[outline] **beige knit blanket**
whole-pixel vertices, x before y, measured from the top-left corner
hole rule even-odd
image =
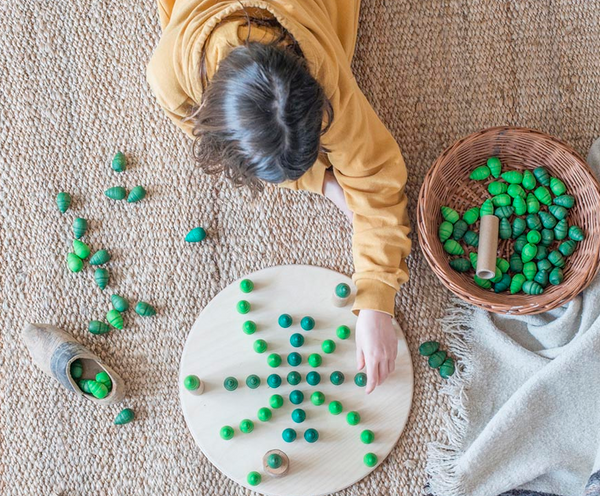
[[[351,227],[328,201],[313,195],[271,189],[254,201],[247,192],[234,190],[221,178],[203,176],[189,158],[189,144],[157,107],[144,80],[145,65],[159,37],[155,0],[120,2],[106,0],[0,1],[0,495],[238,495],[246,492],[220,474],[199,452],[187,430],[179,406],[177,380],[179,358],[189,329],[202,308],[228,283],[246,273],[277,264],[298,263],[318,265],[351,274]],[[355,69],[360,86],[400,143],[410,172],[407,190],[413,222],[418,190],[426,170],[444,148],[471,131],[497,124],[527,125],[561,137],[584,153],[600,130],[599,2],[587,0],[471,1],[363,0]],[[443,338],[438,323],[450,298],[426,264],[416,245],[409,262],[411,280],[397,296],[397,313],[413,353],[416,385],[412,413],[401,440],[386,462],[370,476],[342,495],[419,495],[425,485],[426,444],[433,440],[444,441],[442,418],[450,412],[447,400],[439,395],[440,379],[415,352],[420,341]],[[137,421],[118,430],[111,422],[120,407],[97,408],[72,396],[33,367],[19,336],[25,321],[49,321],[65,329],[116,368],[130,386],[127,405],[137,410]],[[88,218],[90,245],[111,250],[112,288],[131,298],[155,302],[159,314],[151,320],[129,319],[123,331],[95,337],[86,331],[88,321],[105,315],[110,292],[98,292],[89,270],[74,276],[65,269],[65,257],[71,241],[70,220],[76,215]],[[136,205],[116,204],[103,197],[104,189],[119,184],[129,187],[142,183],[148,190],[148,199]],[[109,159],[118,148],[128,153],[132,163],[126,175],[118,176],[109,169]],[[210,234],[207,243],[191,248],[182,241],[188,228],[203,224]],[[75,199],[71,211],[61,216],[53,201],[59,190],[69,190]]]

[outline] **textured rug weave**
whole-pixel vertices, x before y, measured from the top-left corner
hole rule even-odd
[[[218,178],[202,176],[189,159],[189,144],[160,111],[145,84],[144,69],[160,33],[154,1],[112,2],[107,0],[39,2],[16,0],[0,3],[0,214],[2,219],[0,274],[0,495],[127,495],[178,494],[229,495],[248,494],[213,468],[196,447],[185,426],[178,399],[178,363],[187,334],[198,313],[223,287],[242,275],[271,265],[299,263],[318,265],[351,274],[351,227],[327,200],[312,195],[272,189],[255,199]],[[402,146],[409,172],[410,215],[414,222],[415,202],[423,176],[437,155],[455,140],[480,128],[503,124],[530,126],[563,138],[584,153],[600,131],[600,67],[600,3],[587,0],[475,1],[363,0],[355,67],[358,83]],[[340,494],[347,495],[419,495],[426,485],[425,460],[427,442],[444,441],[443,420],[449,405],[438,393],[440,380],[415,352],[420,341],[442,337],[438,321],[450,298],[429,269],[416,246],[408,263],[413,277],[398,295],[398,317],[407,336],[415,367],[415,398],[407,428],[387,461],[365,480]],[[25,321],[51,322],[70,332],[124,376],[130,390],[127,404],[137,411],[138,421],[121,429],[111,425],[119,406],[98,408],[69,394],[33,367],[19,336]],[[72,239],[70,225],[76,215],[90,220],[87,239],[94,249],[105,248],[112,252],[110,287],[102,293],[94,284],[89,266],[80,275],[67,272],[64,261]],[[148,320],[127,315],[125,330],[94,337],[86,331],[88,320],[104,317],[112,291],[157,304],[158,316]],[[110,185],[147,186],[148,199],[134,205],[111,202],[102,195]],[[132,159],[128,173],[118,176],[109,169],[110,156],[120,148]],[[198,224],[207,227],[210,239],[197,247],[184,244],[184,233]],[[70,211],[61,216],[53,202],[59,190],[69,191],[75,199]]]

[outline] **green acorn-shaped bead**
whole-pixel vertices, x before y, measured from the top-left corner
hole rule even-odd
[[[495,178],[499,178],[501,174],[501,171],[502,167],[500,159],[496,157],[490,157],[487,161],[487,165],[490,171],[491,175]]]
[[[505,181],[511,184],[521,184],[523,178],[523,174],[522,172],[513,170],[514,171],[508,171],[503,173],[501,176]]]
[[[513,205],[514,210],[517,215],[522,215],[526,213],[527,211],[527,205],[525,199],[519,196],[518,196],[513,199],[512,207]]]
[[[68,253],[67,258],[67,265],[70,271],[75,273],[80,272],[83,268],[83,262],[76,254],[72,253]]]
[[[105,385],[109,391],[112,389],[112,381],[109,374],[105,371],[101,371],[96,374],[95,378],[96,382],[99,382]]]
[[[548,260],[556,267],[562,268],[565,266],[565,262],[564,257],[561,252],[557,251],[559,250],[555,250],[551,252],[550,252],[548,256]]]
[[[449,263],[450,265],[455,271],[460,272],[466,272],[470,270],[471,266],[470,261],[464,258],[456,258],[458,259],[451,260]]]
[[[475,223],[479,218],[480,212],[480,208],[478,207],[472,207],[465,212],[463,216],[463,220],[469,225],[471,225]]]
[[[77,359],[71,363],[70,370],[69,369],[70,374],[73,379],[79,379],[82,377],[83,373],[83,366],[80,360],[78,359]]]
[[[526,216],[527,228],[532,229],[540,231],[543,229],[543,225],[541,221],[540,216],[537,214],[530,214]]]
[[[153,306],[145,302],[141,301],[139,302],[138,302],[135,308],[135,312],[139,315],[144,317],[148,317],[153,316],[157,313]]]
[[[66,192],[59,192],[56,198],[57,207],[61,213],[65,213],[68,209],[70,206],[72,200],[70,195]]]
[[[104,334],[110,332],[110,328],[106,323],[99,321],[95,320],[97,321],[91,321],[89,324],[88,328],[89,332],[93,334],[98,335]]]
[[[568,210],[564,207],[557,205],[550,205],[549,208],[550,213],[559,221],[566,218],[568,214]]]
[[[516,239],[517,238],[522,234],[523,234],[527,226],[525,220],[519,217],[517,217],[513,220],[512,227],[512,237]]]
[[[556,225],[558,221],[557,220],[555,216],[550,213],[544,211],[540,211],[539,214],[538,214],[544,228],[549,229],[553,229]]]
[[[468,229],[468,225],[467,224],[464,220],[460,219],[454,225],[454,227],[452,237],[454,240],[459,241],[464,235]]]
[[[541,243],[542,245],[547,247],[551,245],[554,242],[555,238],[555,234],[553,230],[551,229],[544,228],[541,232],[542,240],[541,238]]]
[[[529,243],[527,243],[523,248],[521,253],[521,257],[523,262],[526,263],[532,260],[533,260],[537,253],[537,246],[533,244]]]
[[[76,218],[73,222],[72,228],[75,238],[80,239],[85,233],[87,229],[88,225],[86,219],[80,218]]]
[[[109,391],[107,386],[103,384],[96,381],[90,381],[89,388],[90,392],[94,397],[98,399],[102,399],[109,395]]]
[[[537,263],[537,269],[538,271],[542,270],[550,272],[553,267],[554,267],[552,263],[546,258],[546,259],[539,260]]]
[[[91,257],[89,263],[92,265],[101,265],[110,261],[110,254],[105,250],[99,250]]]
[[[135,417],[134,411],[130,408],[124,408],[116,417],[113,423],[116,425],[123,425],[129,423],[133,421]]]
[[[554,232],[555,238],[556,240],[561,241],[567,237],[568,231],[568,224],[566,219],[563,219],[558,222],[554,228]]]
[[[535,169],[534,168],[533,173],[535,177],[542,185],[546,186],[550,186],[550,176],[547,170],[543,167],[539,167]]]
[[[91,394],[91,392],[90,387],[92,382],[95,382],[92,380],[87,379],[83,379],[77,382],[77,383],[79,387],[84,393]]]
[[[539,260],[546,259],[549,253],[549,251],[547,247],[539,243],[538,247],[538,251],[535,257],[535,260]]]
[[[546,205],[551,205],[552,201],[552,198],[549,191],[548,190],[545,186],[539,186],[534,192],[535,197],[542,203]]]
[[[550,182],[550,188],[554,195],[559,196],[564,195],[562,194],[566,193],[567,189],[563,181],[555,177],[551,177]]]
[[[526,234],[522,234],[516,238],[513,247],[515,251],[516,252],[520,254],[521,253],[522,253],[523,248],[527,243]]]
[[[566,208],[572,208],[574,204],[575,200],[573,196],[569,195],[560,195],[553,199],[554,204],[565,207]]]
[[[507,194],[513,198],[522,197],[520,198],[525,199],[526,195],[526,194],[524,190],[521,185],[517,184],[510,184],[507,189]]]
[[[550,274],[546,271],[539,271],[539,269],[534,278],[534,282],[538,282],[537,283],[544,288],[548,285],[549,275]]]
[[[522,274],[516,274],[514,277],[513,275],[510,285],[509,289],[511,294],[515,294],[521,291],[523,285],[526,280],[525,276]]]
[[[508,186],[506,183],[498,181],[493,181],[488,185],[487,189],[489,193],[493,196],[499,195],[507,192]]]
[[[146,191],[143,187],[138,185],[131,190],[127,198],[127,202],[129,203],[133,203],[138,202],[144,199],[146,195]]]
[[[112,160],[111,166],[113,170],[117,172],[121,172],[125,171],[127,163],[126,157],[122,152],[118,151],[115,155]]]
[[[492,284],[490,280],[483,279],[479,277],[476,275],[474,275],[474,280],[476,284],[484,289],[490,289]]]
[[[452,255],[462,255],[464,254],[464,250],[459,243],[452,239],[448,239],[444,244],[443,247],[446,252]]]
[[[128,310],[129,306],[129,305],[128,301],[124,298],[116,294],[111,295],[111,301],[114,308],[116,310],[119,312],[124,312]]]
[[[203,241],[206,237],[206,231],[201,227],[197,227],[189,231],[185,238],[186,243],[187,242],[194,243]]]
[[[539,212],[540,208],[540,203],[539,201],[534,194],[530,193],[527,196],[526,200],[527,210],[528,213],[533,214]]]
[[[493,203],[491,199],[486,199],[488,200],[485,200],[480,208],[480,217],[483,217],[487,215],[493,215],[494,211],[494,207]]]
[[[520,254],[516,253],[513,253],[510,257],[509,261],[510,265],[510,270],[515,273],[517,273],[522,272],[523,268],[523,262],[522,262]]]
[[[470,262],[473,269],[476,270],[478,256],[477,253],[473,252],[470,252],[469,255]]]
[[[115,186],[117,187],[112,187],[106,190],[104,195],[111,199],[119,201],[124,199],[126,197],[127,193],[125,188],[120,186]]]
[[[501,206],[503,207],[498,207],[495,211],[495,215],[500,218],[508,218],[513,215],[515,209],[511,206]]]
[[[486,165],[482,165],[484,166],[480,166],[473,170],[469,176],[470,179],[475,180],[483,180],[489,177],[491,173],[490,168]]]
[[[90,249],[88,245],[76,239],[74,240],[73,241],[73,250],[76,255],[81,259],[84,260],[88,257],[90,253]]]
[[[109,278],[109,273],[107,269],[102,268],[98,268],[97,270],[96,268],[94,275],[94,279],[99,288],[102,290],[107,286]]]
[[[455,210],[451,208],[446,206],[442,206],[441,209],[441,213],[444,219],[452,223],[452,224],[456,223],[459,219],[459,215]]]
[[[510,275],[505,273],[502,277],[501,280],[494,284],[494,292],[498,293],[503,292],[509,289],[510,285],[512,279]]]
[[[511,205],[512,201],[512,198],[507,194],[501,194],[495,196],[491,199],[494,206],[498,207],[507,206]]]
[[[558,249],[563,256],[568,256],[572,255],[575,250],[577,246],[577,242],[572,240],[568,240],[563,242],[558,245]]]
[[[534,281],[529,281],[529,280],[524,282],[522,288],[523,292],[524,292],[529,295],[539,295],[543,293],[543,288],[541,285]]]
[[[563,282],[564,277],[562,268],[555,267],[550,273],[549,278],[549,283],[553,285],[557,285]]]
[[[499,257],[497,257],[496,262],[496,266],[504,273],[508,272],[508,271],[510,267],[510,263],[506,259]]]
[[[442,364],[439,368],[439,373],[442,378],[447,379],[454,374],[455,370],[455,366],[454,361],[451,357],[448,357]]]
[[[429,356],[428,363],[431,368],[438,368],[445,360],[447,356],[447,352],[440,350],[438,350]]]
[[[536,245],[540,243],[541,239],[541,234],[539,231],[535,230],[531,230],[526,234],[528,243]]]
[[[443,243],[448,239],[451,237],[454,228],[452,223],[448,221],[443,221],[440,225],[438,231],[438,235],[441,242]]]
[[[523,178],[522,183],[521,183],[524,189],[528,190],[532,190],[536,187],[537,183],[535,177],[531,171],[527,170],[526,169],[523,173]]]
[[[502,218],[500,219],[499,228],[499,235],[500,239],[507,240],[505,239],[510,239],[512,235],[512,228],[510,223],[506,218]]]
[[[533,281],[537,272],[537,266],[535,262],[531,261],[524,264],[522,273],[528,281]]]
[[[439,343],[436,341],[429,341],[425,342],[420,345],[418,350],[420,355],[425,356],[430,356],[437,351],[438,351],[439,347]]]
[[[469,230],[468,230],[463,237],[463,241],[468,245],[477,248],[479,245],[479,238],[478,234],[473,231]]]
[[[500,281],[502,279],[503,273],[500,269],[500,268],[496,266],[495,269],[495,273],[494,277],[490,279],[490,282],[495,284],[496,283]]]
[[[113,309],[106,314],[106,318],[109,324],[114,327],[120,330],[123,329],[123,317],[117,310]]]
[[[574,225],[570,226],[568,230],[568,237],[575,241],[582,241],[585,239],[585,235],[582,229],[577,226]]]

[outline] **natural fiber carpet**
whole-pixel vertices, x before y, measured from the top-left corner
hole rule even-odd
[[[41,2],[14,0],[0,3],[0,123],[2,247],[0,333],[0,494],[11,495],[246,494],[220,473],[200,454],[187,430],[178,404],[178,363],[189,328],[203,307],[227,284],[246,273],[272,265],[298,263],[320,265],[351,274],[351,228],[327,200],[306,194],[272,189],[254,200],[246,192],[234,190],[223,179],[203,176],[189,160],[189,143],[162,114],[145,84],[144,68],[160,34],[154,2],[71,1]],[[484,127],[501,124],[526,125],[562,137],[584,153],[600,131],[600,13],[600,3],[587,0],[474,1],[364,0],[355,65],[358,82],[401,145],[410,171],[408,188],[412,221],[418,190],[426,170],[440,152],[458,138]],[[409,262],[413,277],[398,295],[398,317],[408,337],[415,365],[415,396],[409,423],[396,449],[377,471],[342,495],[419,495],[425,484],[426,442],[441,438],[442,416],[448,413],[446,401],[438,395],[440,381],[415,352],[420,340],[442,337],[436,319],[442,315],[449,296],[429,270],[417,246]],[[70,332],[120,372],[129,386],[127,405],[136,409],[138,421],[121,429],[110,425],[120,406],[100,408],[69,394],[34,367],[18,335],[26,321],[52,322]],[[88,240],[95,249],[106,248],[113,254],[111,288],[101,293],[93,282],[89,266],[81,275],[67,272],[64,261],[71,242],[70,222],[75,215],[90,219]],[[127,318],[125,330],[95,337],[86,332],[88,320],[104,317],[112,290],[156,303],[160,313],[153,319]],[[104,189],[117,184],[148,186],[148,199],[136,205],[111,202],[102,196]],[[120,148],[133,159],[128,173],[117,177],[109,168],[110,156]],[[182,242],[189,227],[207,225],[210,239],[197,247]],[[64,216],[54,206],[55,193],[69,190],[76,201]]]

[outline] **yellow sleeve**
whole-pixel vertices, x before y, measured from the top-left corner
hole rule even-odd
[[[325,144],[331,151],[328,155],[336,178],[343,189],[349,207],[353,213],[353,253],[355,268],[353,279],[357,288],[357,293],[353,311],[364,309],[378,310],[394,316],[395,295],[400,285],[408,280],[408,270],[405,260],[411,250],[411,242],[408,236],[410,228],[407,210],[407,198],[404,190],[407,178],[406,168],[399,147],[353,80],[354,91],[347,92],[347,100],[339,102],[338,115],[334,115],[334,124],[326,135],[327,140]]]
[[[295,181],[287,181],[280,184],[280,186],[286,188],[294,190],[304,190],[323,195],[323,184],[326,170],[329,164],[324,161],[322,157],[320,157],[315,163],[305,174]]]

